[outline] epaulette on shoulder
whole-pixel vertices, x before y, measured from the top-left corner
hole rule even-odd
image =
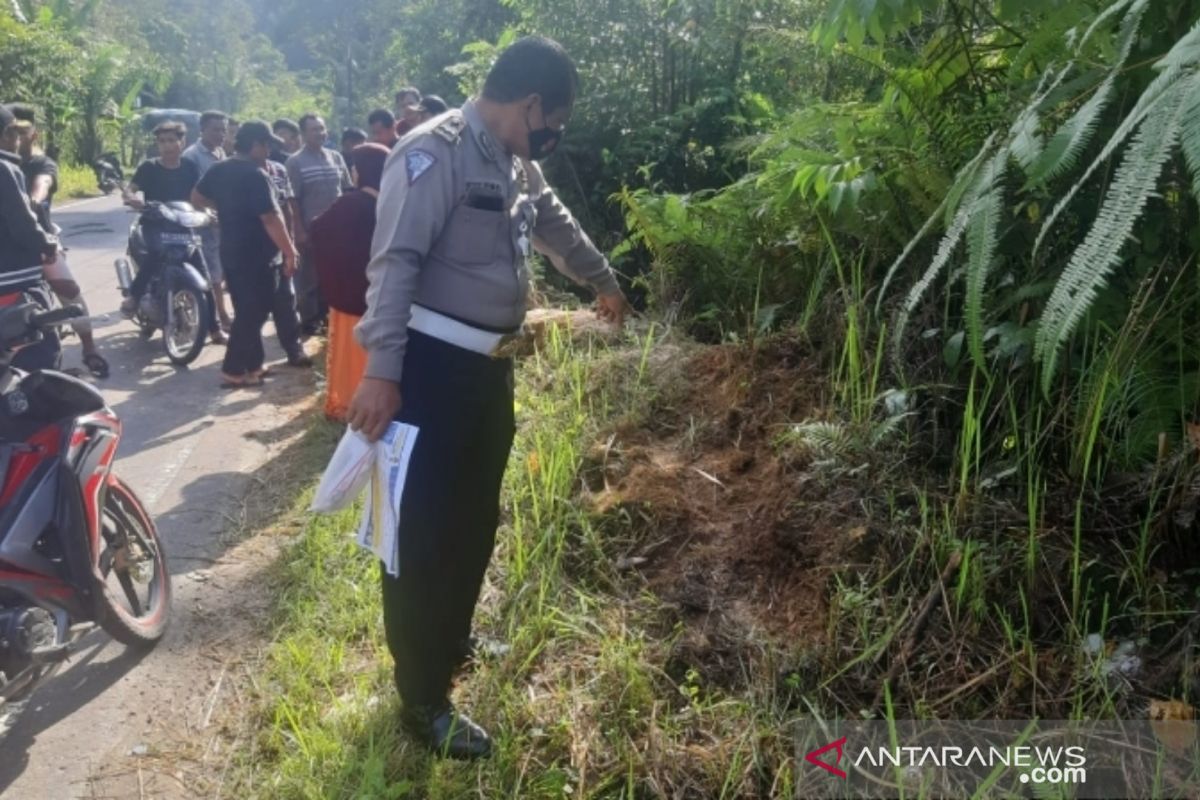
[[[464,115],[458,109],[448,113],[434,128],[431,132],[453,145],[458,144],[467,125]]]

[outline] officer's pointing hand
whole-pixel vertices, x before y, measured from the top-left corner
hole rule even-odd
[[[346,418],[352,430],[361,432],[369,441],[374,442],[381,438],[400,409],[402,401],[399,385],[392,381],[378,378],[364,377],[360,383],[350,404]]]
[[[618,328],[622,326],[627,316],[631,314],[633,310],[622,292],[618,291],[614,293],[598,295],[596,309],[597,315],[605,321],[613,324]]]

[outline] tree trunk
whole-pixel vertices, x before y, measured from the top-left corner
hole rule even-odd
[[[10,0],[10,3],[13,16],[20,24],[28,24],[28,21],[20,4],[20,0]]]

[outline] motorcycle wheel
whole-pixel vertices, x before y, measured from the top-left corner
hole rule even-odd
[[[170,575],[164,550],[154,523],[133,491],[119,479],[114,478],[107,489],[103,512],[101,550],[97,557],[96,622],[116,640],[130,647],[149,647],[164,635],[169,620],[172,592]]]
[[[207,299],[203,293],[192,287],[180,287],[168,293],[167,302],[171,304],[172,310],[167,316],[167,323],[163,330],[164,349],[169,360],[179,366],[185,366],[196,359],[204,346],[206,337]]]

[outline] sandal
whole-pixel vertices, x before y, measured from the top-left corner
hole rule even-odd
[[[221,378],[220,388],[226,390],[231,390],[241,388],[249,388],[263,386],[263,381],[261,376],[250,374],[238,376],[228,375],[222,371]]]
[[[97,353],[94,352],[83,355],[83,362],[93,376],[99,379],[105,379],[109,377],[110,373],[110,367],[107,361]]]

